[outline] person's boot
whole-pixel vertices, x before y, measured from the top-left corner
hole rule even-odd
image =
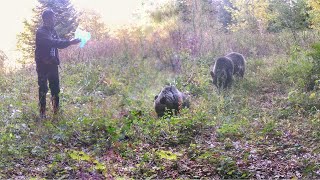
[[[56,114],[54,115],[58,114],[59,110],[59,97],[54,96],[53,95],[51,99],[53,110],[53,114]]]
[[[46,117],[46,108],[44,107],[40,107],[40,119],[45,119]]]
[[[40,119],[44,119],[47,118],[46,115],[46,92],[40,91],[39,89],[39,105]]]

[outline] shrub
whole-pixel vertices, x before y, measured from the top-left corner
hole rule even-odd
[[[309,53],[309,57],[310,55],[312,58],[312,62],[313,66],[309,75],[308,80],[309,80],[307,86],[307,90],[309,90],[320,89],[320,43],[316,43],[312,45],[312,49]]]

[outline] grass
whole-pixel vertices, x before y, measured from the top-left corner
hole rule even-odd
[[[61,99],[62,113],[54,118],[49,104],[49,118],[45,120],[38,120],[36,72],[34,66],[20,71],[0,76],[1,87],[0,106],[0,178],[89,178],[93,179],[114,178],[197,178],[201,177],[224,178],[320,178],[319,141],[319,126],[320,112],[318,108],[320,92],[301,93],[304,85],[304,79],[310,65],[304,53],[298,53],[295,59],[286,55],[277,55],[260,58],[248,58],[245,79],[236,81],[232,89],[219,95],[214,87],[210,82],[209,67],[210,58],[206,57],[200,58],[196,61],[190,61],[187,56],[183,61],[182,72],[177,75],[167,68],[159,70],[151,57],[146,59],[108,58],[94,59],[77,62],[72,61],[63,63],[60,73],[61,77]],[[176,117],[158,119],[153,108],[153,99],[165,84],[174,84],[182,91],[191,93],[191,108],[183,111]]]

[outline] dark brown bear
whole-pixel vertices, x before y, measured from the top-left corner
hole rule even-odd
[[[181,109],[186,107],[189,108],[190,106],[189,100],[187,95],[181,92],[174,86],[167,86],[163,88],[159,94],[160,95],[155,96],[155,99],[154,104],[155,110],[159,118],[165,115],[165,113],[168,113],[168,115],[173,115],[173,112],[176,116],[180,111]]]
[[[233,63],[229,58],[223,57],[221,57],[216,60],[214,65],[211,69],[210,73],[212,77],[213,83],[218,89],[220,91],[221,88],[224,89],[231,87],[233,81],[233,77],[234,67]]]
[[[242,54],[234,52],[231,53],[225,56],[226,57],[228,58],[233,62],[234,66],[234,70],[233,74],[236,76],[243,78],[245,71],[245,64],[246,64],[244,56]]]

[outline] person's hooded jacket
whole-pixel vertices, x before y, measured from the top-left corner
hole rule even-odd
[[[37,64],[50,64],[59,65],[60,63],[58,51],[58,49],[62,49],[67,47],[71,45],[69,40],[61,40],[54,29],[46,26],[42,26],[37,30],[36,35],[35,59],[35,60]]]

